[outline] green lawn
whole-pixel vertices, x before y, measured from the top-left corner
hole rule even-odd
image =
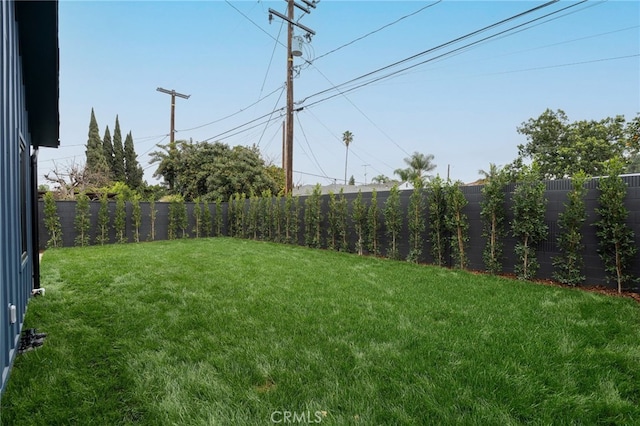
[[[3,425],[55,424],[104,425],[128,424],[165,425],[267,424],[288,419],[327,424],[633,424],[640,424],[640,304],[632,300],[457,271],[306,248],[225,238],[48,250],[43,258],[42,273],[46,296],[31,300],[25,325],[49,333],[43,348],[18,356],[0,408]]]

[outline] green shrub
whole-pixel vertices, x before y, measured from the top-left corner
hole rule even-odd
[[[385,203],[384,214],[386,233],[390,240],[387,249],[387,257],[391,259],[399,259],[398,240],[399,234],[401,230],[403,221],[400,206],[399,190],[397,185],[394,185],[391,189],[388,197]]]
[[[116,205],[114,223],[114,228],[116,235],[116,243],[127,243],[126,228],[126,206],[125,197],[123,193],[118,193],[116,196]]]
[[[75,241],[74,240],[76,246],[88,246],[90,241],[89,232],[91,225],[89,198],[83,191],[77,196],[76,201],[75,217],[74,222],[76,234]]]
[[[424,232],[426,228],[425,211],[426,207],[424,197],[424,193],[423,188],[418,184],[414,189],[410,197],[407,215],[407,219],[409,232],[409,253],[407,257],[407,261],[417,263],[421,257],[424,241]]]
[[[596,211],[600,217],[596,224],[599,247],[598,251],[601,258],[604,263],[607,280],[617,282],[618,293],[637,280],[629,271],[632,264],[636,259],[637,247],[633,230],[626,224],[628,213],[624,203],[628,188],[620,176],[624,167],[621,161],[611,160],[605,164],[607,176],[600,178],[598,186],[600,191],[599,206]]]
[[[134,232],[134,238],[135,242],[140,242],[140,228],[142,220],[141,208],[140,203],[140,199],[139,195],[133,195],[131,200],[132,206],[132,214],[131,219]]]
[[[545,186],[536,170],[525,166],[517,182],[513,197],[513,221],[511,225],[513,235],[517,240],[515,251],[518,261],[515,266],[516,276],[520,279],[533,279],[539,266],[536,256],[536,245],[547,237],[548,228],[544,220],[546,208],[546,200],[544,196]]]
[[[462,269],[466,268],[468,261],[466,251],[468,244],[468,231],[469,225],[467,217],[463,212],[464,208],[468,203],[460,187],[460,182],[457,181],[452,184],[447,184],[446,197],[446,222],[448,230],[451,234],[450,241],[451,252],[454,262],[454,266]]]
[[[44,222],[49,235],[49,239],[46,245],[47,248],[53,248],[62,247],[62,229],[59,216],[58,215],[56,202],[52,192],[46,192],[44,196]]]
[[[560,230],[557,240],[557,244],[561,254],[553,259],[553,264],[556,269],[553,274],[554,278],[562,283],[574,286],[584,281],[585,277],[582,271],[584,262],[583,257],[584,245],[582,241],[582,234],[581,229],[586,219],[586,211],[584,197],[587,191],[585,184],[588,177],[583,171],[575,175],[572,179],[573,188],[567,195],[567,201],[564,205],[566,210],[559,214],[558,223]]]
[[[367,212],[367,244],[369,253],[376,255],[380,255],[380,249],[379,234],[381,226],[380,213],[377,201],[377,191],[374,189],[371,196],[371,203]]]
[[[481,208],[481,216],[483,223],[483,235],[486,239],[486,244],[483,253],[483,258],[486,270],[493,274],[502,272],[503,250],[503,243],[502,238],[506,235],[505,222],[505,189],[507,180],[504,172],[492,164],[490,170],[487,175],[485,183],[481,190],[483,198],[480,204]]]
[[[109,227],[110,217],[108,205],[108,198],[106,193],[102,193],[100,197],[100,205],[98,213],[98,232],[96,236],[96,242],[101,245],[109,243]]]
[[[305,203],[304,217],[305,219],[305,244],[310,247],[317,248],[321,248],[322,224],[321,199],[321,187],[318,183],[314,188],[311,195],[306,198]]]
[[[157,215],[157,211],[155,207],[155,200],[152,196],[149,201],[149,205],[150,227],[149,241],[154,241],[155,239],[155,227]]]
[[[446,222],[446,190],[443,179],[437,176],[429,182],[428,187],[429,234],[431,245],[431,254],[436,265],[441,266],[445,265],[447,231]]]
[[[367,207],[365,203],[363,203],[362,195],[361,191],[358,191],[358,195],[352,204],[352,219],[356,236],[356,251],[359,255],[363,255],[365,244],[365,239],[367,232]]]

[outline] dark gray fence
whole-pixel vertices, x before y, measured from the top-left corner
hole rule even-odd
[[[557,223],[558,216],[564,209],[567,194],[571,189],[571,182],[567,180],[546,181],[546,197],[548,201],[545,219],[549,229],[548,238],[537,246],[537,256],[540,266],[537,277],[543,279],[552,279],[554,270],[551,260],[560,254],[556,243],[559,231]],[[597,178],[587,183],[588,190],[585,201],[587,212],[587,219],[582,229],[585,247],[584,255],[585,267],[586,285],[605,285],[615,289],[614,283],[606,283],[604,267],[597,253],[598,243],[594,224],[598,218],[595,210],[598,204]],[[476,270],[484,270],[483,251],[487,240],[482,235],[483,225],[480,214],[482,197],[481,186],[461,187],[469,204],[463,209],[469,220],[469,245],[468,249],[469,269]],[[629,211],[628,224],[635,233],[637,242],[640,235],[640,175],[623,177],[628,186],[626,206]],[[59,201],[56,206],[61,220],[64,246],[73,246],[75,237],[74,221],[76,203],[72,201]],[[164,240],[168,238],[169,218],[169,203],[156,203],[155,240]],[[514,253],[515,239],[510,234],[504,238],[504,252],[503,273],[513,273],[516,260]],[[140,230],[140,241],[148,241],[151,229],[150,208],[148,203],[141,203],[142,219]],[[383,256],[388,245],[382,214],[389,191],[378,192],[377,201],[381,217],[380,242]],[[402,258],[406,258],[409,251],[408,225],[405,218],[400,236],[399,251]],[[425,263],[434,263],[430,254],[431,246],[428,236],[429,217],[426,211],[427,229],[424,234],[423,252],[419,261]],[[95,244],[99,203],[93,201],[90,205],[91,221],[91,243]],[[298,243],[304,245],[304,197],[300,197],[299,204],[300,209]],[[40,205],[40,241],[42,250],[49,238],[43,220],[43,205],[41,200]],[[511,197],[514,186],[507,187],[505,204],[507,215],[507,228],[512,219],[512,202]],[[126,233],[129,242],[134,242],[134,230],[131,223],[132,205],[127,203],[127,216]],[[109,230],[110,242],[115,242],[116,238],[113,223],[115,203],[110,201],[109,208],[111,218]],[[188,233],[191,238],[194,234],[193,203],[186,203],[189,221]],[[402,191],[400,195],[401,209],[406,212],[412,191]],[[322,196],[323,229],[327,229],[328,196]],[[222,204],[222,235],[227,235],[227,203]],[[349,237],[350,251],[354,251],[356,238],[351,221],[349,219]],[[635,276],[640,277],[640,259],[636,259],[632,271]],[[350,208],[358,194],[345,194]],[[363,193],[363,200],[368,207],[371,201],[371,193]],[[210,204],[209,208],[214,226],[216,221],[214,204]],[[451,258],[447,257],[451,267]]]

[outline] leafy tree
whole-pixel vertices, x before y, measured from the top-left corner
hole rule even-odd
[[[337,245],[338,231],[338,224],[337,203],[335,195],[331,190],[329,193],[329,207],[327,215],[328,226],[327,239],[327,247],[332,250],[337,250],[338,244]]]
[[[151,198],[149,201],[150,217],[150,230],[149,239],[152,241],[156,240],[155,239],[155,227],[157,215],[157,211],[155,207],[155,198]]]
[[[379,255],[380,253],[379,234],[381,226],[379,208],[377,202],[377,191],[374,189],[371,196],[371,203],[367,212],[367,228],[368,232],[367,243],[369,252],[374,255]]]
[[[298,244],[299,220],[299,196],[292,196],[290,193],[285,196],[284,213],[284,220],[285,242],[288,244]]]
[[[336,210],[337,228],[339,241],[339,245],[338,249],[341,251],[349,251],[348,234],[348,203],[345,196],[342,188],[341,188],[336,200]]]
[[[348,185],[353,186],[355,185],[355,179],[353,175],[352,174],[348,182]]]
[[[102,245],[109,243],[109,227],[110,217],[108,205],[108,198],[107,193],[103,192],[100,196],[100,207],[98,213],[98,232],[96,236],[96,242]]]
[[[105,157],[102,139],[100,137],[98,125],[95,116],[93,108],[92,107],[86,150],[86,170],[92,177],[92,183],[99,186],[109,180],[109,166]]]
[[[505,173],[494,164],[490,164],[490,168],[488,173],[485,172],[484,185],[481,190],[483,198],[481,202],[481,216],[483,223],[483,235],[487,240],[483,253],[483,258],[487,271],[493,274],[502,272],[503,248],[502,238],[506,235],[505,224],[505,194],[506,178]]]
[[[398,175],[403,182],[408,182],[416,186],[424,187],[431,176],[427,174],[437,167],[433,164],[434,156],[431,154],[425,154],[414,152],[411,156],[404,159],[404,162],[409,166],[404,169],[397,169],[393,172]]]
[[[455,261],[455,265],[461,269],[465,269],[468,262],[466,251],[468,244],[468,231],[469,225],[467,217],[463,212],[464,208],[468,203],[460,187],[460,182],[458,181],[447,185],[446,196],[446,220],[447,226],[451,234],[451,252]]]
[[[195,234],[195,238],[200,238],[202,229],[202,209],[200,203],[200,199],[198,198],[194,200],[193,212],[194,222],[194,227],[192,232]]]
[[[318,183],[314,188],[311,195],[309,195],[305,201],[305,209],[304,213],[305,223],[305,242],[308,247],[319,248],[321,247],[322,224],[321,199],[321,187]]]
[[[140,241],[140,228],[142,221],[142,216],[140,202],[140,195],[134,195],[131,199],[132,206],[132,210],[131,223],[133,227],[134,233],[134,241],[139,244]]]
[[[135,151],[133,140],[131,132],[129,132],[125,138],[124,149],[124,161],[125,177],[127,185],[134,190],[139,190],[143,185],[143,171],[137,159],[137,155]]]
[[[544,177],[553,179],[572,176],[581,171],[593,176],[602,176],[604,162],[614,158],[625,159],[629,152],[629,140],[625,135],[625,120],[623,116],[609,117],[599,121],[592,120],[588,121],[584,120],[570,123],[564,111],[560,110],[555,111],[548,109],[537,118],[524,123],[518,128],[518,132],[526,136],[528,143],[518,146],[519,160],[532,159]]]
[[[427,184],[428,191],[429,231],[431,246],[431,253],[434,259],[435,264],[439,266],[445,265],[446,245],[447,231],[446,220],[447,202],[445,185],[439,175]]]
[[[425,217],[425,202],[423,194],[424,192],[422,186],[416,186],[413,191],[410,198],[407,215],[407,219],[409,231],[409,253],[407,257],[407,261],[417,263],[422,253],[423,244],[424,238],[423,234],[426,228]]]
[[[123,243],[127,242],[126,229],[126,206],[125,199],[124,195],[121,193],[116,195],[116,206],[114,223],[114,227],[116,234],[116,243]]]
[[[349,146],[353,141],[353,133],[347,130],[343,133],[342,138],[346,148],[345,163],[345,174],[344,181],[346,185],[347,183],[347,174],[348,154]]]
[[[280,189],[265,165],[257,147],[250,147],[236,146],[232,148],[220,142],[212,143],[205,142],[197,143],[178,141],[174,153],[156,151],[151,154],[151,162],[159,164],[154,176],[163,177],[170,187],[173,181],[173,192],[180,194],[188,201],[199,197],[210,200],[220,197],[227,199],[235,193],[242,194],[259,194],[268,189],[273,193],[277,193]]]
[[[273,221],[274,209],[271,190],[267,189],[261,194],[260,201],[260,212],[259,221],[260,235],[263,240],[273,241]]]
[[[402,226],[402,213],[400,207],[400,203],[399,190],[397,185],[394,185],[390,190],[389,195],[385,203],[384,214],[386,230],[387,236],[391,239],[389,247],[387,249],[387,257],[394,259],[399,259],[398,239]]]
[[[582,234],[581,229],[586,219],[586,211],[584,199],[587,190],[585,186],[587,176],[584,172],[580,172],[572,178],[573,189],[567,195],[568,201],[564,204],[565,210],[559,214],[558,224],[560,232],[557,238],[557,243],[561,254],[553,259],[553,264],[557,270],[553,274],[555,279],[562,283],[572,285],[576,285],[584,281],[585,277],[582,272],[583,264],[583,255],[584,245],[582,241]]]
[[[49,235],[49,239],[47,242],[47,248],[53,248],[62,247],[62,229],[59,216],[58,215],[56,202],[51,191],[44,194],[44,223]]]
[[[170,240],[178,238],[186,238],[187,236],[188,219],[186,205],[184,199],[179,196],[173,196],[170,202],[169,211],[169,230],[168,235]]]
[[[222,199],[219,197],[215,199],[215,235],[217,236],[221,236],[222,234],[223,217],[222,204]]]
[[[115,129],[114,128],[113,145],[114,159],[113,168],[111,169],[112,175],[114,180],[121,182],[126,182],[125,166],[124,157],[124,152],[122,140],[122,136],[118,116],[116,116]]]
[[[210,237],[212,233],[212,223],[211,212],[208,204],[205,200],[202,203],[202,235],[205,237]]]
[[[526,167],[521,174],[513,195],[513,213],[512,232],[514,237],[518,240],[515,247],[515,251],[519,261],[515,267],[515,273],[519,279],[533,279],[539,266],[537,261],[535,248],[538,243],[546,238],[548,229],[544,221],[546,206],[546,200],[544,196],[545,185],[539,178],[539,172],[532,168]]]
[[[365,244],[365,240],[367,232],[367,207],[363,200],[361,191],[358,191],[358,195],[352,204],[352,222],[353,220],[356,236],[356,250],[359,255],[363,255]]]
[[[90,217],[89,197],[84,193],[80,193],[76,199],[76,204],[74,224],[76,233],[75,244],[78,246],[88,246],[90,241],[89,232],[91,224]]]
[[[260,200],[258,196],[254,194],[252,194],[249,199],[248,217],[247,224],[247,231],[249,235],[252,239],[256,240],[258,239],[259,231],[260,204]]]
[[[626,224],[628,213],[624,203],[627,192],[627,187],[620,175],[624,167],[622,161],[613,159],[606,163],[607,176],[600,179],[598,185],[600,191],[599,200],[599,206],[596,210],[600,218],[596,223],[600,257],[604,263],[608,280],[616,282],[619,294],[627,286],[636,280],[632,275],[629,270],[635,260],[638,251],[633,230]]]

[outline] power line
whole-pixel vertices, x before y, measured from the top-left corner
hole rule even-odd
[[[324,174],[326,175],[326,173],[322,168],[315,155],[312,149],[305,132],[303,128],[299,118],[299,114],[296,114],[296,118],[298,121],[299,126],[303,134],[306,143],[308,147],[311,154],[312,158],[320,171]]]
[[[380,77],[373,78],[362,83],[344,90],[340,93],[331,95],[304,106],[308,108],[330,99],[358,89],[382,80],[399,74],[411,69],[450,55],[456,52],[487,41],[515,29],[557,13],[586,2],[588,0],[584,0],[578,3],[573,4],[564,8],[515,26],[497,33],[467,44],[431,58],[395,71],[393,71]],[[350,80],[335,87],[336,88],[347,85],[371,75],[383,69],[387,69],[396,64],[406,62],[409,58],[379,69]],[[334,90],[332,89],[326,89],[309,96],[302,101],[297,102],[296,104],[302,104],[307,100],[320,94]],[[442,46],[452,44],[448,42],[428,50],[431,51],[438,49]],[[417,57],[414,54],[411,58]]]
[[[391,26],[396,24],[405,19],[415,15],[421,12],[442,2],[442,0],[439,0],[434,3],[425,6],[407,15],[402,16],[394,21],[383,26],[366,34],[355,39],[336,48],[321,55],[315,58],[312,62],[317,61],[317,60],[335,52],[353,44],[363,39],[379,32]]]
[[[279,90],[283,90],[285,86],[284,85],[277,88],[268,94],[263,97],[259,99],[255,102],[233,113],[223,117],[201,125],[196,126],[191,128],[176,130],[176,132],[181,132],[194,130],[202,128],[220,122],[237,115],[254,106],[266,99],[277,92]]]
[[[337,87],[339,87],[354,83],[367,77],[371,76],[380,72],[420,57],[479,34],[506,23],[549,6],[559,1],[560,0],[553,0],[492,24],[466,34],[449,41],[423,51],[375,70],[371,71],[340,84]],[[305,102],[309,99],[334,90],[336,87],[319,91],[296,103],[301,104]],[[581,2],[568,7],[573,7],[588,0],[584,0]]]
[[[274,108],[270,116],[270,118],[276,112],[276,108],[281,98],[282,94],[284,91],[284,86],[274,106]],[[258,141],[257,146],[259,146],[268,126],[267,124],[264,129]]]

